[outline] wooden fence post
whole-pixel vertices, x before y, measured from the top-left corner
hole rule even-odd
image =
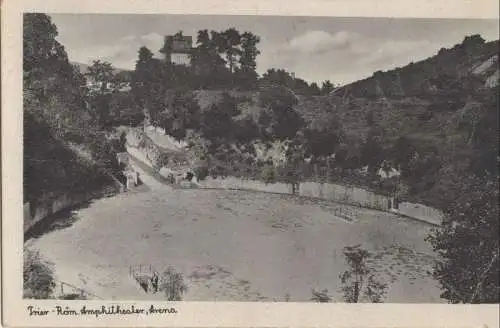
[[[327,182],[330,182],[331,180],[331,171],[330,156],[328,156],[327,159],[327,171],[326,178]]]

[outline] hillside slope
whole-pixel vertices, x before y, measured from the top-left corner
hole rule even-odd
[[[486,43],[478,36],[472,36],[450,49],[441,49],[438,54],[428,59],[386,72],[376,72],[372,77],[342,87],[323,97],[308,97],[296,107],[309,124],[324,121],[325,117],[337,116],[351,144],[363,144],[370,138],[377,137],[384,152],[385,159],[400,167],[397,156],[397,143],[405,139],[411,157],[429,158],[427,167],[421,167],[421,175],[407,168],[406,181],[410,188],[406,196],[443,209],[450,202],[457,180],[466,176],[472,166],[482,171],[489,169],[491,174],[495,170],[497,146],[496,135],[498,124],[498,83],[499,77],[498,54],[499,41]],[[480,165],[476,162],[477,156],[486,156]]]
[[[486,87],[487,81],[489,87],[494,87],[495,83],[489,80],[494,75],[498,76],[498,52],[499,40],[486,43],[480,36],[476,35],[465,38],[463,42],[450,49],[443,48],[434,56],[416,63],[411,63],[404,67],[391,70],[386,72],[378,71],[374,73],[372,77],[352,83],[333,93],[335,94],[348,92],[352,97],[392,97],[430,96],[450,97],[457,96],[462,89]]]
[[[180,92],[180,104],[163,104],[163,95],[159,98],[155,124],[161,124],[169,134],[180,132],[177,137],[185,139],[197,152],[232,171],[236,167],[249,171],[269,163],[271,159],[247,150],[256,145],[282,153],[272,157],[280,159],[288,158],[293,174],[303,180],[312,179],[353,184],[383,193],[397,194],[402,198],[418,202],[444,210],[452,203],[461,187],[460,181],[471,174],[482,175],[496,173],[498,102],[498,41],[486,43],[479,35],[465,37],[463,42],[449,49],[442,49],[433,57],[385,72],[375,72],[372,77],[335,89],[327,95],[319,96],[297,92],[279,80],[269,83],[261,79],[257,89],[247,91],[224,89],[189,89]],[[400,171],[402,178],[386,181],[377,174],[381,168]],[[291,141],[292,149],[282,145],[285,140]],[[195,130],[191,137],[182,130]],[[297,169],[297,159],[301,164],[306,169]],[[191,106],[185,106],[187,99]],[[275,166],[281,165],[271,160]]]

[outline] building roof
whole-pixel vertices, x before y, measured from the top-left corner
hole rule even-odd
[[[181,34],[175,34],[177,35],[172,35],[166,36],[167,42],[169,44],[170,48],[169,50],[174,53],[187,53],[191,52],[192,48],[192,44],[193,40],[192,36],[185,36]]]

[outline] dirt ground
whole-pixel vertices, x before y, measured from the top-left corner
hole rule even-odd
[[[188,189],[184,190],[172,190],[138,168],[145,185],[138,190],[98,200],[72,213],[71,225],[46,233],[27,242],[27,247],[39,249],[44,257],[55,264],[56,273],[59,279],[83,288],[105,299],[161,299],[163,294],[147,295],[129,275],[130,265],[150,264],[160,271],[170,266],[182,274],[189,289],[182,300],[192,301],[309,301],[312,296],[311,289],[328,289],[335,301],[341,301],[339,276],[346,268],[342,254],[342,247],[360,244],[375,255],[369,265],[389,287],[385,302],[425,303],[440,302],[438,285],[429,275],[434,258],[429,246],[424,239],[430,228],[424,224],[390,214],[364,209],[355,209],[358,213],[355,222],[348,222],[334,215],[336,204],[281,195],[234,191]]]

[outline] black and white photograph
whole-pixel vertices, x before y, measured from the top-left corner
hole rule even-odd
[[[26,300],[56,300],[338,303],[495,304],[500,302],[499,271],[498,154],[499,19],[390,18],[372,17],[71,13],[25,12],[22,17],[23,181],[22,297]]]

